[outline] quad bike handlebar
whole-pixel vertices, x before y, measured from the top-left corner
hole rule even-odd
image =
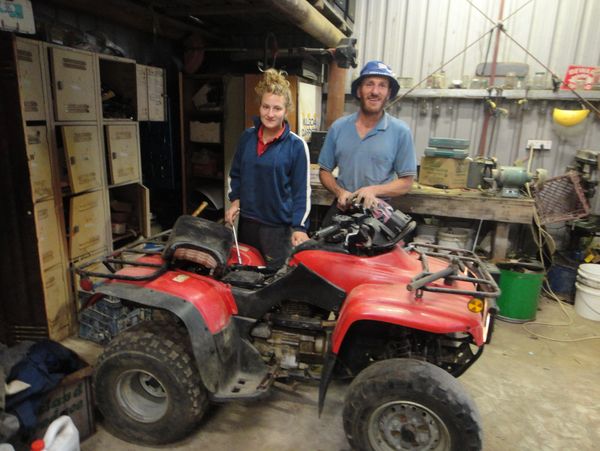
[[[374,255],[389,250],[415,228],[416,224],[411,217],[393,208],[384,201],[380,200],[377,205],[367,208],[355,202],[342,214],[335,215],[332,219],[333,224],[317,231],[311,238],[316,241],[331,244],[341,245],[352,254],[363,255]]]

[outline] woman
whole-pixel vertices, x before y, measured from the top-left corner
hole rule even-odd
[[[256,247],[263,255],[269,267],[276,268],[282,265],[291,252],[291,248],[309,239],[307,234],[310,203],[309,151],[306,142],[291,131],[285,115],[293,108],[290,86],[283,73],[269,68],[255,88],[260,100],[260,117],[255,119],[255,126],[244,131],[239,141],[230,172],[230,188],[229,197],[231,204],[225,215],[226,222],[232,225],[239,214],[239,238],[241,242]]]

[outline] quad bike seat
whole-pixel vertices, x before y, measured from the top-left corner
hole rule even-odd
[[[233,245],[232,233],[224,225],[189,215],[183,215],[178,218],[173,227],[168,241],[163,252],[163,257],[166,261],[185,260],[195,262],[213,270],[215,275],[219,275],[223,273]]]

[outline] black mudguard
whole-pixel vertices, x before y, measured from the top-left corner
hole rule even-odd
[[[275,306],[285,300],[292,300],[304,302],[321,308],[328,311],[338,312],[346,296],[345,292],[302,264],[290,268],[286,274],[263,288],[252,290],[236,287],[232,287],[232,292],[236,300],[240,316],[258,319],[262,317]]]
[[[228,377],[233,362],[237,361],[239,342],[240,342],[235,321],[230,321],[228,325],[217,334],[213,335],[208,328],[200,312],[190,303],[183,299],[164,293],[125,283],[111,283],[100,286],[96,291],[106,295],[113,296],[155,309],[162,309],[172,313],[183,322],[187,330],[202,381],[207,390],[213,393],[217,391],[220,383]]]

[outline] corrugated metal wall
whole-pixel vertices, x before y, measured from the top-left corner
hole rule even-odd
[[[358,40],[359,66],[349,72],[348,83],[357,76],[365,61],[380,59],[391,65],[398,76],[412,77],[415,84],[496,26],[475,8],[496,22],[499,16],[500,0],[358,0],[354,35]],[[596,28],[600,15],[600,0],[504,0],[504,30],[562,78],[570,64],[591,66],[600,65],[600,34]],[[555,132],[551,116],[553,107],[576,107],[577,102],[530,100],[521,107],[513,100],[504,100],[501,105],[510,113],[491,120],[487,135],[486,150],[489,155],[497,157],[500,164],[507,165],[526,157],[526,143],[528,139],[549,139],[553,141],[552,151],[537,155],[532,168],[546,168],[552,176],[562,174],[578,149],[587,148],[600,150],[600,121],[591,114],[582,133],[563,139]],[[413,130],[418,157],[422,156],[430,136],[444,136],[471,139],[471,155],[476,155],[482,133],[484,105],[482,99],[452,99],[442,97],[425,99],[407,98],[389,111],[407,122]],[[445,67],[446,80],[460,79],[465,75],[474,76],[476,65],[492,58],[496,33],[492,39],[486,36]],[[546,70],[505,36],[501,34],[498,61],[528,63],[530,74]],[[600,194],[594,200],[594,211],[600,211]],[[347,103],[347,111],[355,111],[356,105]]]

